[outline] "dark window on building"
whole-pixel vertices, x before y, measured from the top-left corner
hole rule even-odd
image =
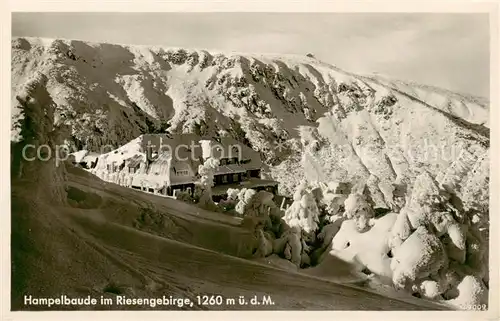
[[[249,172],[249,176],[252,177],[259,178],[260,176],[260,170],[258,169],[256,170],[250,170]]]
[[[268,186],[266,189],[267,192],[270,192],[274,194],[275,193],[275,189],[274,186]]]
[[[221,159],[220,160],[220,165],[226,165],[227,163],[227,159],[223,158]]]
[[[222,175],[222,183],[224,184],[228,183],[228,176],[226,175]]]
[[[239,182],[240,181],[239,176],[239,174],[233,174],[233,182]]]

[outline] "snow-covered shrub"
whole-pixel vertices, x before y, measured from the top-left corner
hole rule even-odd
[[[252,217],[268,217],[270,213],[272,208],[277,207],[273,200],[274,196],[272,193],[265,191],[259,191],[255,193],[246,206],[244,215]]]
[[[290,207],[285,212],[284,221],[291,227],[297,227],[301,230],[307,233],[315,232],[318,228],[319,216],[319,210],[317,206],[316,201],[312,193],[306,189],[306,184],[300,184],[293,196],[294,201]]]
[[[391,233],[388,244],[393,252],[411,235],[412,231],[411,225],[408,219],[407,215],[405,211],[401,211],[397,216],[396,221],[391,230]]]
[[[418,286],[415,286],[411,289],[415,292],[420,294],[423,298],[432,299],[436,299],[442,294],[443,290],[440,285],[438,281],[427,279],[421,282]]]
[[[345,211],[344,215],[348,219],[353,219],[356,223],[357,228],[359,232],[369,229],[370,225],[370,219],[374,217],[374,213],[373,209],[368,202],[365,195],[354,193],[348,196],[344,203]]]
[[[235,208],[236,212],[240,215],[243,216],[252,198],[256,193],[256,191],[252,189],[248,189],[244,188],[239,191],[237,198],[239,200]]]
[[[432,232],[438,237],[445,237],[449,256],[459,262],[463,263],[465,259],[465,243],[467,226],[459,223],[455,219],[459,210],[450,203],[450,196],[448,192],[440,188],[432,177],[426,171],[418,176],[415,181],[409,201],[405,208],[407,214],[411,224],[414,229],[420,226],[428,226],[432,227]]]
[[[351,188],[349,184],[345,182],[331,181],[326,185],[325,192],[328,192],[334,194],[342,194],[346,195],[349,194]]]
[[[488,243],[481,235],[485,235],[474,222],[478,223],[482,219],[474,217],[478,212],[474,210],[466,212],[460,207],[453,190],[446,190],[444,186],[440,186],[429,173],[424,172],[416,177],[410,195],[395,224],[392,229],[389,243],[394,256],[391,266],[393,270],[393,280],[396,286],[405,288],[420,293],[423,297],[434,298],[438,294],[442,294],[445,300],[454,300],[459,294],[465,297],[475,294],[465,293],[470,290],[467,286],[463,286],[462,290],[457,289],[463,277],[472,276],[481,282],[488,279],[487,264],[487,257]],[[427,278],[429,282],[424,283]]]
[[[328,215],[328,216],[332,217],[341,213],[341,210],[344,205],[345,200],[347,199],[347,195],[341,194],[339,194],[325,193],[322,202],[325,206],[324,209]]]
[[[325,221],[325,225],[321,228],[321,231],[317,234],[316,239],[321,245],[311,250],[311,260],[313,264],[317,264],[321,261],[325,254],[331,250],[331,246],[333,238],[334,238],[340,229],[341,223],[342,225],[343,220],[339,219],[330,223]]]
[[[252,228],[260,227],[270,231],[272,228],[273,222],[270,215],[279,210],[273,200],[274,196],[273,194],[266,191],[261,191],[257,192],[252,189],[242,189],[238,195],[238,202],[236,205],[235,210],[237,214],[244,217],[243,225]]]
[[[475,271],[477,276],[480,276],[484,278],[488,278],[488,244],[487,240],[483,239],[478,231],[474,232],[474,227],[471,227],[466,235],[466,260],[467,265]]]
[[[411,289],[415,281],[419,279],[425,278],[437,272],[441,268],[447,264],[447,256],[444,247],[439,238],[430,232],[423,226],[419,226],[397,249],[393,254],[393,258],[391,262],[391,269],[393,272],[393,283],[397,288],[406,289]]]
[[[311,187],[311,191],[314,196],[321,214],[322,215],[327,215],[326,219],[332,222],[334,222],[330,220],[330,217],[340,214],[340,213],[344,206],[344,202],[347,198],[348,186],[347,184],[338,182],[331,182],[327,184],[320,182],[322,183],[311,184],[316,187]]]
[[[461,281],[457,287],[458,293],[458,297],[455,298],[448,301],[448,303],[462,310],[484,310],[488,302],[488,292],[483,282],[480,278],[473,276],[467,274]]]
[[[256,230],[257,236],[257,248],[253,255],[253,257],[266,257],[272,254],[273,254],[273,243],[274,239],[270,233],[266,232],[261,228],[260,228]]]
[[[237,202],[236,200],[226,199],[222,199],[224,200],[220,200],[217,205],[220,210],[220,211],[228,213],[234,213],[235,215],[237,214],[235,210],[236,204],[237,206]]]
[[[447,200],[447,196],[445,191],[440,189],[437,183],[429,173],[425,171],[419,175],[414,182],[410,197],[406,206],[408,216],[413,228],[417,228],[419,226],[427,224],[431,220],[431,216],[436,212],[440,211]]]
[[[201,185],[199,181],[196,181],[194,185],[194,189],[192,195],[191,194],[192,202],[196,204],[200,202],[199,201],[201,197],[203,194],[204,189]]]
[[[195,199],[193,197],[192,193],[188,191],[181,191],[176,194],[176,199],[184,202],[192,204],[195,203]]]
[[[365,199],[369,206],[373,207],[374,209],[377,205],[373,198],[372,189],[373,188],[368,185],[370,179],[371,180],[373,181],[373,176],[370,176],[367,181],[361,180],[357,181],[356,183],[352,184],[352,186],[350,189],[350,193],[348,194],[358,194],[363,195]]]
[[[242,215],[236,209],[237,206],[239,202],[238,199],[238,195],[241,191],[238,189],[233,189],[231,188],[227,190],[227,198],[219,201],[217,205],[218,208],[223,212],[230,213],[234,215]]]
[[[317,239],[322,241],[324,247],[325,246],[329,246],[337,233],[340,229],[341,223],[340,221],[336,221],[338,222],[328,224],[323,227],[317,237]]]
[[[284,257],[289,260],[297,266],[300,267],[303,259],[303,243],[301,239],[301,231],[299,227],[291,227],[278,239],[273,242],[273,251],[274,253]],[[308,259],[304,257],[304,261]]]
[[[444,245],[449,258],[454,260],[461,264],[465,263],[466,257],[466,238],[468,226],[464,224],[450,224],[446,230],[447,234],[441,238]]]
[[[357,227],[356,221],[352,219],[341,221],[340,229],[333,238],[331,244],[331,250],[329,254],[355,265],[360,271],[366,268],[376,274],[383,283],[388,284],[392,284],[392,280],[391,259],[388,255],[390,249],[388,245],[389,233],[397,217],[397,214],[391,213],[374,220],[373,226],[369,230],[364,232],[360,232]]]
[[[461,189],[462,199],[465,210],[475,210],[476,212],[483,213],[484,223],[488,225],[489,201],[489,190],[484,187],[489,185],[489,180],[490,162],[488,152],[486,152],[476,163],[470,171]]]
[[[230,200],[237,200],[240,192],[240,190],[238,189],[229,188],[227,191],[227,199]]]

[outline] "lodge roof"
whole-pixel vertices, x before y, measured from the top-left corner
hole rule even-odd
[[[220,165],[215,172],[214,175],[233,174],[242,173],[246,172],[246,169],[241,166],[242,165],[234,164],[229,164],[227,165]]]
[[[261,168],[263,164],[260,157],[260,154],[249,147],[230,137],[203,137],[193,134],[174,134],[170,135],[164,134],[143,134],[140,142],[142,150],[146,151],[149,145],[154,152],[160,150],[164,151],[169,150],[172,154],[172,166],[180,166],[177,164],[189,164],[196,174],[199,166],[203,161],[200,140],[207,140],[211,141],[213,146],[212,151],[215,158],[227,158],[238,157],[242,160],[246,160],[246,163],[237,165],[240,167],[231,168],[229,170],[222,167],[226,165],[221,165],[220,172],[227,171],[230,173],[236,171],[245,171],[251,169],[257,169]],[[221,147],[219,151],[217,146]]]
[[[128,162],[128,167],[130,168],[134,168],[140,166],[140,165],[143,160],[143,159],[142,155],[134,155],[134,156],[127,159],[126,158],[126,162]]]
[[[170,179],[170,184],[171,186],[187,184],[193,183],[194,184],[196,180],[192,177],[194,176],[184,176],[173,175]]]

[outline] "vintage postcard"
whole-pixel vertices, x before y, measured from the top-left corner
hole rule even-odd
[[[490,142],[494,111],[498,114],[498,30],[498,6],[489,2],[445,3],[435,8],[418,4],[377,1],[350,7],[345,3],[274,3],[222,3],[206,4],[144,3],[75,4],[36,3],[32,5],[10,2],[3,62],[3,117],[10,130],[10,145],[4,144],[4,179],[3,229],[6,252],[2,252],[5,287],[3,316],[7,319],[56,318],[111,318],[133,310],[136,318],[185,318],[211,317],[189,311],[239,311],[233,318],[251,310],[273,318],[272,311],[304,312],[321,310],[326,319],[349,318],[349,313],[399,311],[398,318],[432,316],[491,320],[498,318],[498,235],[495,214],[494,151]],[[382,313],[360,317],[387,319]]]

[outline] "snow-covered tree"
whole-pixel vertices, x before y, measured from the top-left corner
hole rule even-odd
[[[388,241],[393,254],[391,265],[393,273],[393,282],[398,287],[420,293],[422,297],[431,298],[436,298],[441,295],[452,304],[457,305],[460,300],[475,302],[482,302],[486,289],[483,280],[487,280],[487,242],[483,239],[482,234],[474,223],[473,217],[454,205],[453,196],[454,191],[447,189],[452,185],[440,186],[428,172],[422,172],[414,181],[410,196],[399,214],[391,232],[391,236]]]
[[[307,188],[307,183],[302,183],[297,188],[293,196],[294,201],[290,207],[285,212],[284,221],[291,227],[297,227],[301,230],[307,233],[315,232],[318,228],[319,218],[319,210],[315,199],[312,193]]]
[[[216,206],[212,198],[212,188],[214,185],[214,171],[218,168],[220,160],[210,157],[205,160],[203,164],[198,167],[198,172],[201,177],[200,179],[201,195],[198,203],[200,207],[210,210],[215,210]]]
[[[227,199],[230,200],[236,201],[240,192],[240,190],[238,189],[229,188],[227,191]]]
[[[397,216],[396,221],[394,225],[391,230],[391,234],[389,238],[388,244],[393,252],[410,236],[412,232],[412,228],[409,220],[407,215],[405,211],[401,211]]]
[[[354,269],[360,272],[365,268],[377,275],[377,280],[385,284],[392,285],[392,271],[390,267],[391,263],[389,252],[388,239],[390,235],[389,232],[395,222],[397,214],[390,213],[374,220],[374,224],[369,230],[360,232],[354,219],[345,219],[337,223],[341,228],[337,231],[334,224],[326,230],[334,233],[331,243],[329,255],[332,255],[352,264]],[[336,269],[332,265],[331,269]]]
[[[272,254],[273,252],[273,242],[274,240],[271,235],[267,232],[266,232],[261,228],[260,228],[256,230],[257,236],[257,248],[253,256],[256,257],[266,257]]]
[[[324,219],[328,220],[330,222],[334,222],[343,215],[342,210],[344,206],[344,203],[347,197],[348,188],[347,184],[335,181],[327,183],[319,182],[316,187],[312,189],[313,195],[315,196],[321,215],[325,215]]]
[[[44,149],[38,149],[42,157],[48,157],[42,162],[40,157],[36,157],[35,148],[24,150],[30,144],[37,147],[44,146],[48,147],[50,153],[57,152],[56,148],[70,132],[70,128],[64,125],[54,126],[54,113],[56,106],[51,95],[47,90],[48,77],[40,72],[35,72],[26,81],[20,93],[16,97],[17,101],[13,111],[19,113],[12,118],[11,149],[11,175],[16,178],[26,178],[36,184],[38,193],[47,195],[51,201],[65,203],[66,195],[63,182],[66,174],[64,164],[57,164],[54,157],[43,153]],[[27,161],[30,157],[34,161]]]
[[[239,200],[238,203],[235,208],[237,213],[242,216],[245,215],[245,211],[246,212],[252,198],[256,193],[256,191],[252,189],[248,189],[244,188],[239,191],[237,198]]]
[[[457,287],[458,295],[456,298],[449,300],[449,304],[453,305],[459,309],[472,309],[483,310],[482,305],[488,305],[488,290],[481,279],[475,276],[467,275],[462,280]]]
[[[287,230],[280,238],[275,240],[273,244],[273,249],[274,253],[282,256],[289,260],[293,263],[298,267],[300,267],[302,262],[306,263],[310,260],[305,252],[304,254],[304,244],[302,240],[302,233],[300,227],[296,226]]]
[[[405,240],[393,255],[391,263],[391,268],[393,272],[393,280],[395,287],[403,289],[409,289],[413,286],[414,282],[438,272],[441,268],[447,264],[447,258],[444,247],[440,240],[422,225]]]
[[[370,226],[370,219],[374,217],[374,213],[373,209],[370,204],[369,204],[365,195],[356,193],[351,193],[347,198],[344,203],[345,211],[344,216],[348,219],[354,219],[358,230],[363,231],[367,230]]]

